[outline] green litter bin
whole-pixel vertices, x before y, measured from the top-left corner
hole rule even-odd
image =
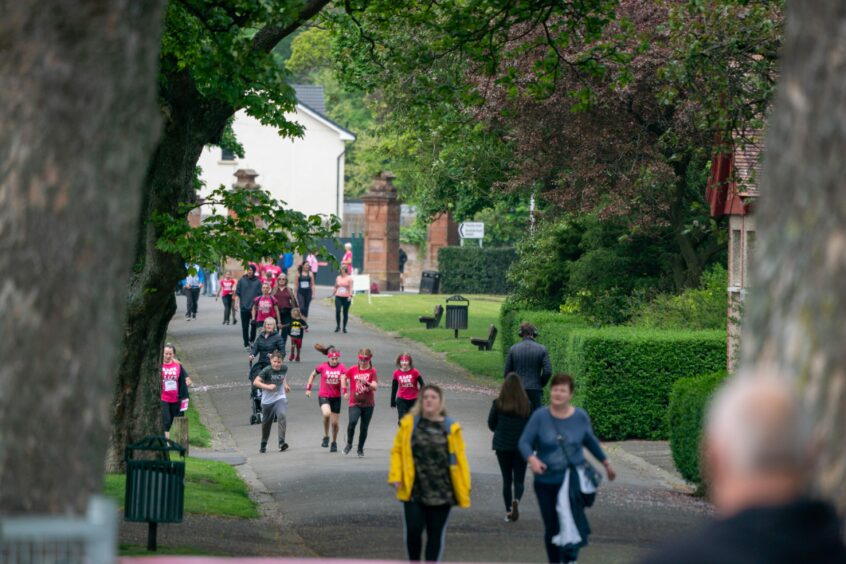
[[[182,523],[184,505],[185,449],[180,445],[161,436],[149,436],[144,439],[127,447],[125,451],[126,473],[124,512],[124,520],[134,522],[145,522],[149,523],[148,536],[148,550],[156,551],[156,531],[158,523]],[[135,459],[133,455],[141,451],[155,453],[156,458]],[[183,460],[172,461],[168,458],[171,452],[178,452]]]
[[[455,338],[458,338],[458,331],[468,329],[468,320],[469,300],[460,295],[454,295],[446,299],[446,315],[445,328],[455,330]]]

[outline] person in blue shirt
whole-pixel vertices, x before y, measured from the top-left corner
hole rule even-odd
[[[187,304],[186,313],[186,320],[190,320],[196,318],[198,307],[198,303],[200,292],[206,282],[202,271],[199,266],[195,264],[193,268],[196,273],[192,274],[189,272],[185,279],[184,290],[186,297]]]

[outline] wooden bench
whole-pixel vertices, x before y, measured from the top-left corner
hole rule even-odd
[[[490,325],[488,337],[483,339],[484,338],[476,338],[474,337],[470,339],[472,345],[477,346],[480,351],[491,351],[496,338],[498,330],[494,325]]]
[[[442,305],[438,304],[434,307],[433,316],[419,316],[419,322],[426,324],[426,329],[433,329],[438,327],[441,319],[443,315],[444,309]]]

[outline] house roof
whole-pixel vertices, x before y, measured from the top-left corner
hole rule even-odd
[[[355,134],[335,122],[325,115],[325,103],[324,90],[322,86],[312,85],[292,85],[296,93],[299,108],[312,117],[338,133],[342,141],[354,141],[356,138]]]

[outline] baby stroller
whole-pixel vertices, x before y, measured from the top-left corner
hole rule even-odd
[[[248,377],[251,384],[250,400],[251,408],[250,424],[252,425],[262,423],[261,400],[261,389],[251,385],[253,381],[267,364],[259,362],[254,363],[251,359],[249,362],[249,375]]]

